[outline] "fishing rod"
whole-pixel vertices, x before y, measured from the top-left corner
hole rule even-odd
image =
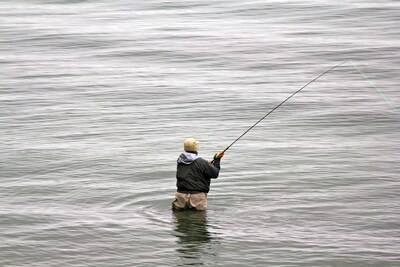
[[[215,155],[214,158],[216,158],[220,155],[224,153],[251,130],[268,116],[281,106],[286,102],[305,88],[309,85],[317,80],[321,77],[328,73],[347,62],[349,60],[346,60],[337,65],[332,67],[321,74],[312,80],[295,92],[288,97],[278,105],[271,110],[250,127],[242,134],[228,146],[221,152]]]

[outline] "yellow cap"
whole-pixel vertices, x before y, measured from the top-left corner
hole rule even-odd
[[[187,152],[197,152],[199,148],[199,142],[193,138],[187,138],[184,142],[184,150]]]

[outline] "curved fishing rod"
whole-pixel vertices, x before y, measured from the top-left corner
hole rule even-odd
[[[291,98],[312,83],[329,72],[340,66],[348,61],[349,60],[346,60],[335,66],[327,70],[309,82],[291,95],[274,108],[261,118],[249,128],[241,135],[228,146],[221,152],[218,154],[222,154],[225,152],[238,141],[251,130],[258,124],[273,112],[281,106]]]

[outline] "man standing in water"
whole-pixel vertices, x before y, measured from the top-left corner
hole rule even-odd
[[[177,161],[177,170],[176,174],[177,182],[177,192],[175,196],[175,199],[172,204],[172,208],[176,210],[190,209],[205,210],[207,206],[207,193],[209,192],[210,188],[211,179],[218,177],[220,169],[220,162],[224,153],[220,152],[214,156],[214,160],[210,162],[198,156],[199,142],[193,138],[189,138],[184,141],[184,152],[179,157]]]

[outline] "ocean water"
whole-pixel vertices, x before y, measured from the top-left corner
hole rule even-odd
[[[131,1],[3,0],[0,6],[0,266],[357,266],[400,266],[400,16],[400,1],[323,1],[284,0],[261,1],[192,0],[186,1]],[[176,159],[182,151],[184,138],[194,137],[200,140],[200,156],[208,159],[226,147],[277,105],[325,71],[343,61],[343,64],[310,84],[264,119],[225,153],[219,178],[212,181],[207,212],[171,212],[171,204],[175,191]]]

